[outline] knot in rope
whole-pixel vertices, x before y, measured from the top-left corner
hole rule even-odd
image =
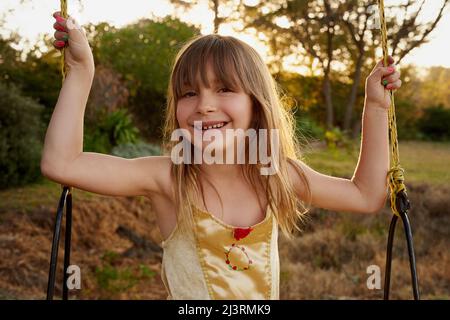
[[[388,172],[387,176],[390,189],[390,205],[393,213],[399,217],[401,216],[398,209],[400,204],[402,209],[410,209],[408,205],[404,206],[403,203],[397,203],[397,198],[402,195],[399,194],[406,195],[406,187],[404,183],[404,169],[398,164],[391,168]]]

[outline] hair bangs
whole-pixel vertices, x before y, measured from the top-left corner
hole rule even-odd
[[[200,85],[209,89],[213,84],[208,79],[206,69],[206,65],[210,62],[216,82],[230,89],[239,91],[243,87],[242,77],[237,70],[243,70],[237,63],[236,53],[231,44],[227,43],[226,39],[212,38],[203,39],[194,43],[185,50],[178,59],[173,71],[172,83],[176,101],[183,95],[183,91],[187,88],[191,88],[197,91],[200,89]]]

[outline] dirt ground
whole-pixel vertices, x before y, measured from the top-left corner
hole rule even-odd
[[[80,266],[82,276],[81,289],[70,291],[70,299],[166,299],[166,293],[160,277],[161,255],[160,243],[161,239],[149,201],[143,197],[128,198],[96,196],[81,201],[77,196],[79,191],[74,190],[71,264]],[[366,270],[369,265],[379,265],[384,278],[385,250],[391,213],[388,203],[383,211],[375,215],[331,212],[319,209],[311,210],[303,233],[291,241],[280,235],[279,245],[281,268],[280,299],[382,299],[382,290],[368,290],[366,283],[368,276]],[[0,212],[0,299],[45,299],[54,219],[59,194],[55,194],[55,206],[39,205],[30,213],[18,211]],[[423,184],[407,186],[412,208],[409,213],[412,226],[421,295],[423,299],[450,299],[450,236],[450,187],[436,187]],[[391,285],[391,299],[410,299],[412,295],[408,259],[402,226],[399,222],[396,234]],[[60,245],[56,296],[61,294],[63,245]]]

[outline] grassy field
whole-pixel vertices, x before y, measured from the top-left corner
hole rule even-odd
[[[74,188],[72,259],[82,270],[82,290],[70,293],[73,299],[166,299],[166,293],[160,278],[161,253],[150,244],[160,244],[161,239],[149,200],[143,197],[105,197]],[[303,233],[291,241],[280,236],[280,260],[281,264],[280,299],[382,299],[382,290],[368,290],[366,286],[366,267],[375,264],[384,269],[385,248],[391,212],[388,204],[378,215],[348,214],[313,208]],[[412,207],[410,211],[422,299],[450,299],[450,255],[448,251],[450,244],[450,187],[449,182],[450,144],[417,142],[402,142],[400,146],[401,164],[406,171],[405,176]],[[61,191],[61,185],[43,179],[38,183],[24,187],[0,191],[0,299],[44,299],[55,211]],[[335,176],[351,177],[356,166],[358,155],[358,145],[352,152],[311,147],[305,154],[306,162],[318,171]],[[395,299],[411,299],[411,293],[408,260],[402,231],[399,226],[396,236],[393,265],[391,297]]]
[[[407,141],[400,141],[399,146],[400,164],[405,171],[404,175],[406,183],[410,182],[421,183],[429,183],[435,185],[450,185],[450,143]],[[353,151],[349,152],[339,149],[335,151],[331,151],[327,149],[315,148],[308,148],[305,154],[306,162],[317,171],[334,176],[347,177],[351,177],[355,169],[358,160],[359,152],[359,146],[355,146]]]

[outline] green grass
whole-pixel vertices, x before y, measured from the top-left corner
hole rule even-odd
[[[62,188],[60,184],[47,180],[49,179],[42,178],[41,180],[33,184],[27,185],[22,187],[12,188],[0,191],[0,213],[9,211],[18,212],[16,211],[26,212],[30,212],[41,206],[50,206],[56,209],[58,204],[57,202],[62,192]],[[72,193],[77,196],[75,198],[86,200],[92,198],[93,194],[91,193],[76,189],[72,189]]]
[[[100,288],[110,292],[111,293],[116,293],[123,292],[137,285],[140,281],[144,281],[155,277],[156,273],[147,266],[143,264],[140,264],[136,266],[129,266],[121,267],[117,265],[121,262],[122,258],[119,253],[112,251],[106,251],[102,258],[103,264],[95,269],[95,277]]]
[[[449,184],[450,178],[450,172],[449,168],[450,160],[450,143],[435,142],[399,141],[399,148],[400,164],[405,170],[405,181],[418,183],[422,182],[437,185]],[[359,154],[359,145],[354,152],[348,152],[344,150],[329,150],[325,149],[317,150],[313,150],[305,154],[305,159],[306,163],[319,172],[330,175],[350,178],[355,170]]]

